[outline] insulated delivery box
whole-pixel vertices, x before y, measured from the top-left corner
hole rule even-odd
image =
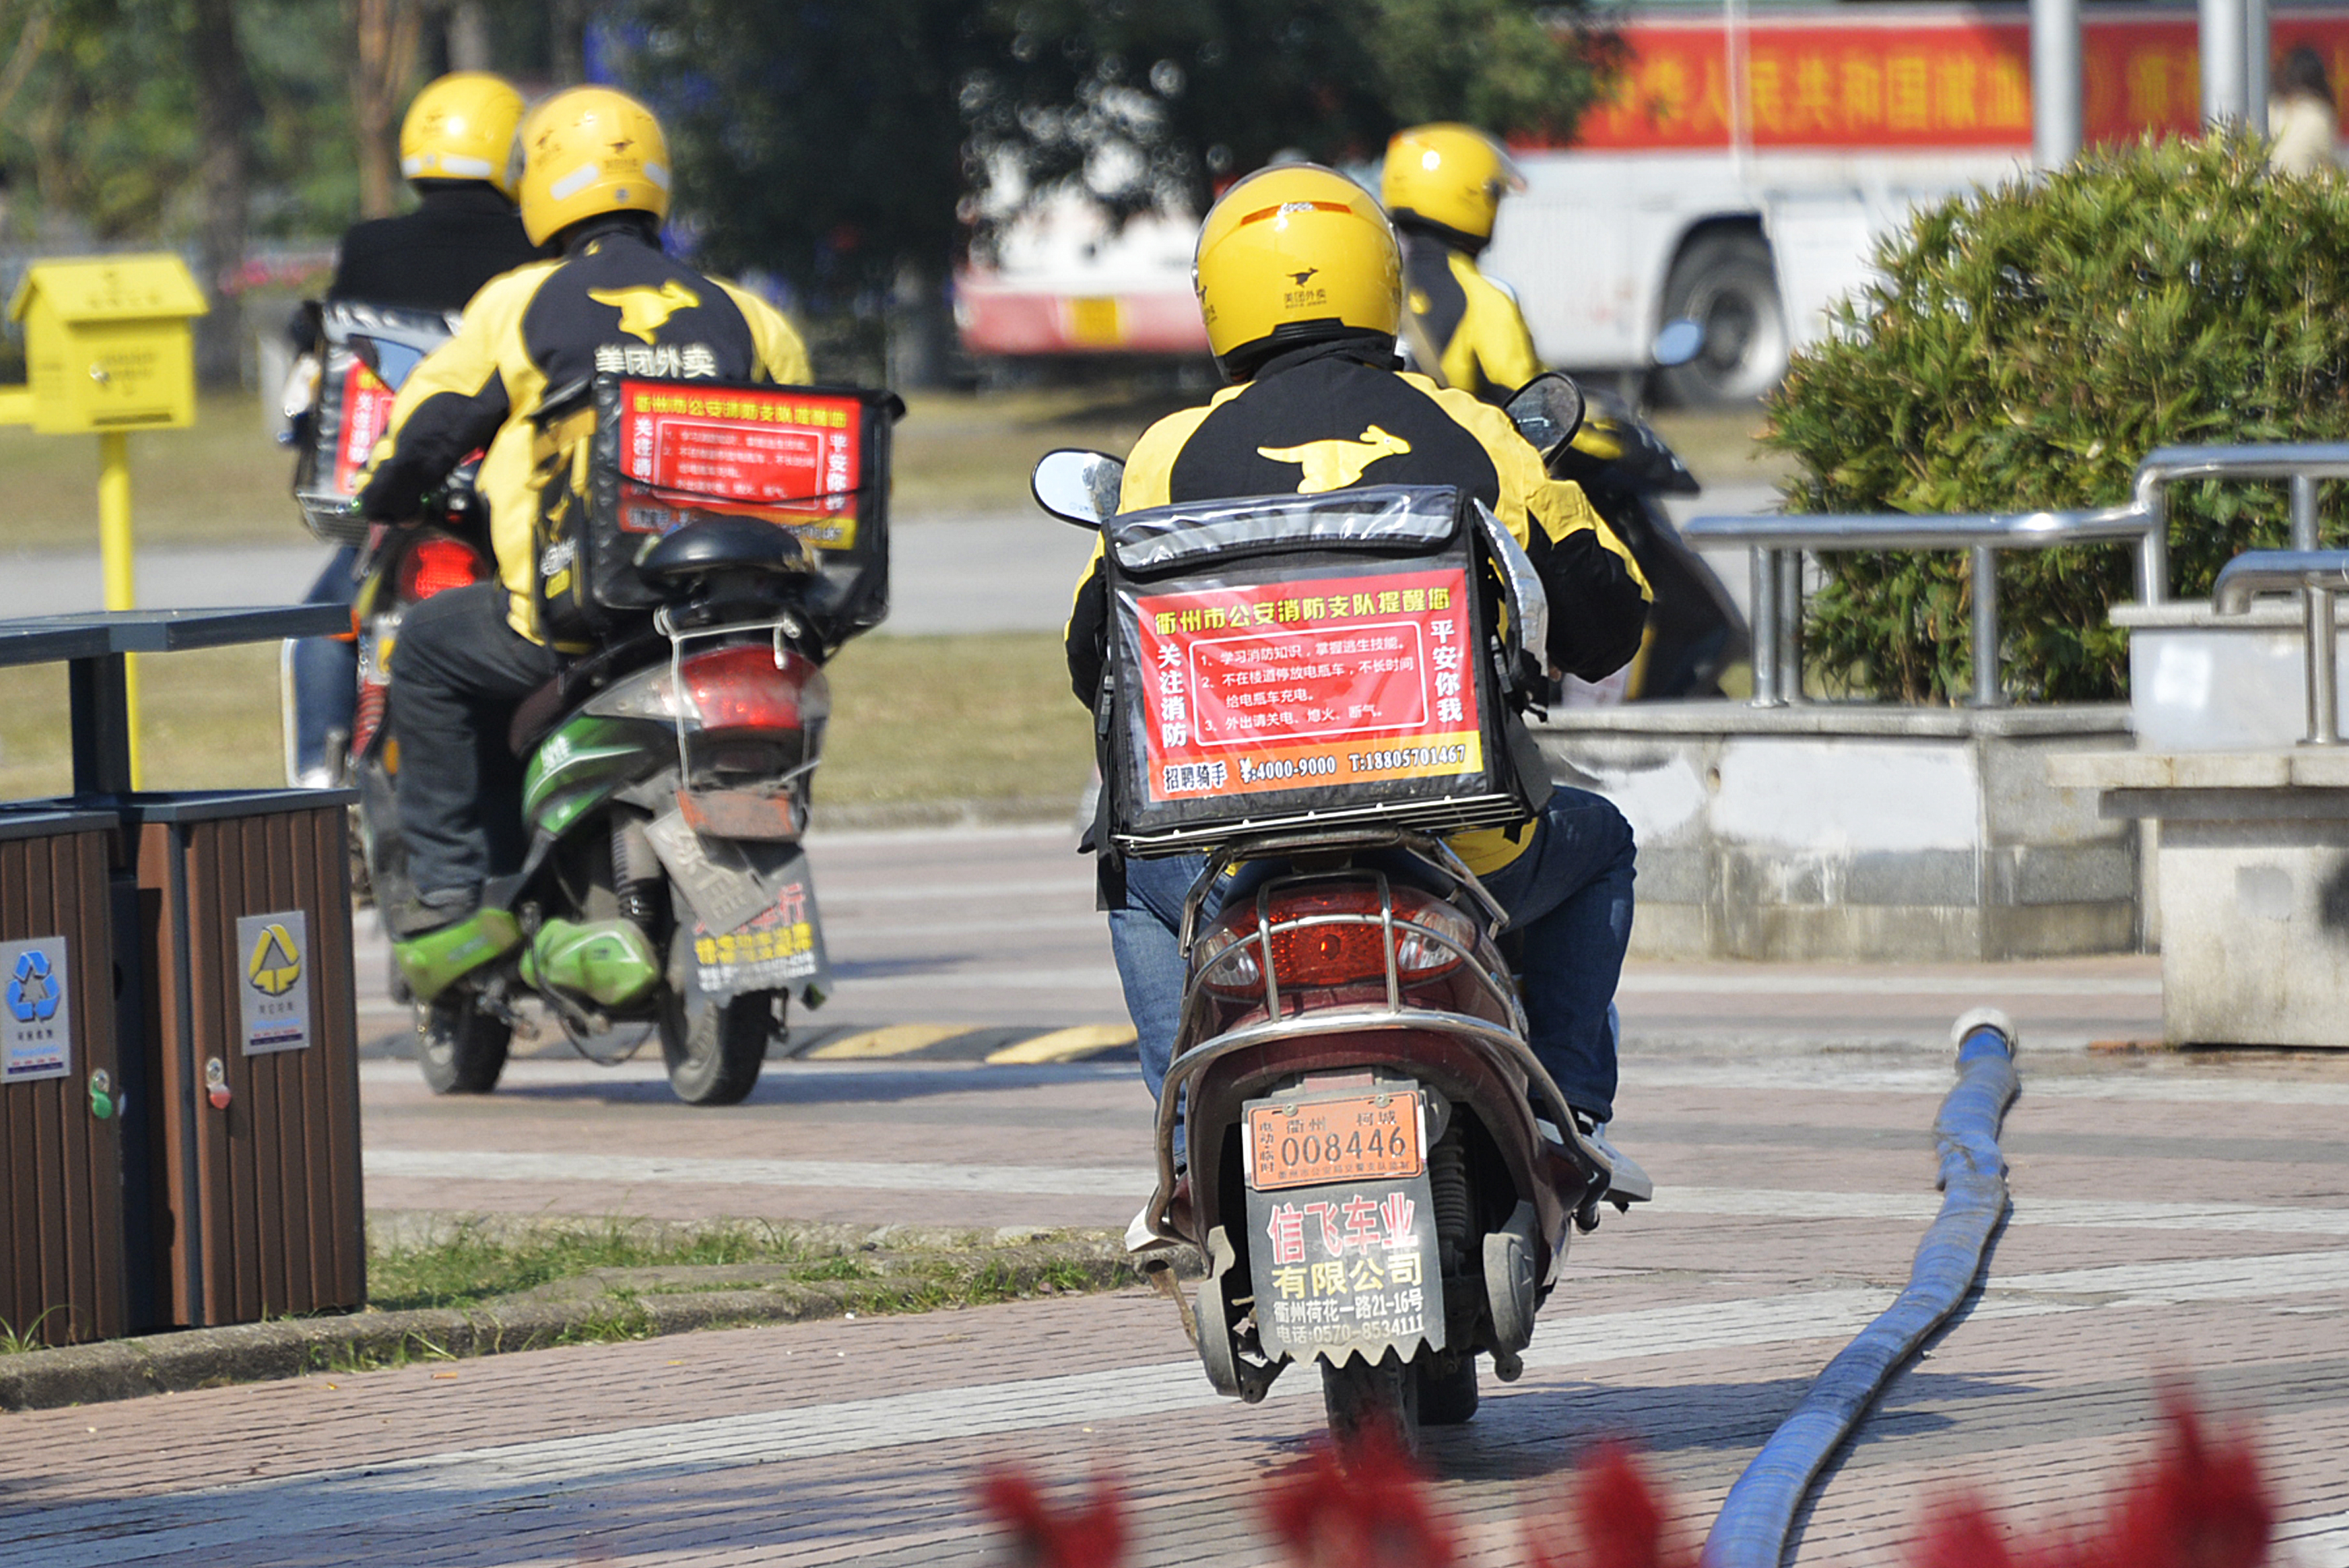
[[[705,516],[750,517],[790,530],[812,548],[821,571],[808,593],[805,614],[828,649],[878,624],[886,614],[888,549],[886,524],[890,427],[904,407],[894,394],[850,388],[782,386],[604,373],[581,396],[540,416],[536,480],[540,488],[537,550],[542,614],[557,635],[610,639],[643,624],[661,600],[635,568],[652,545],[681,526]]]
[[[1179,853],[1241,836],[1346,826],[1399,827],[1434,833],[1523,821],[1548,791],[1547,772],[1515,709],[1517,660],[1500,640],[1505,606],[1512,630],[1547,621],[1529,562],[1499,558],[1515,545],[1479,504],[1450,487],[1389,486],[1176,505],[1114,516],[1102,528],[1112,622],[1104,759],[1112,843],[1124,854]]]
[[[335,543],[364,543],[368,525],[349,511],[357,479],[387,429],[398,389],[419,362],[455,334],[459,314],[376,305],[332,299],[317,306],[319,377],[298,450],[293,492],[309,527],[320,538]]]

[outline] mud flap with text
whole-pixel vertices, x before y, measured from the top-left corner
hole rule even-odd
[[[1358,1351],[1374,1363],[1390,1348],[1406,1362],[1422,1347],[1445,1348],[1446,1326],[1430,1181],[1423,1170],[1417,1175],[1267,1192],[1248,1188],[1247,1201],[1251,1274],[1259,1340],[1268,1357],[1323,1358],[1340,1366]]]
[[[768,841],[740,842],[703,837],[674,810],[647,825],[647,834],[683,901],[675,916],[690,933],[697,986],[704,996],[720,999],[754,992],[794,990],[804,1006],[819,1006],[829,989],[829,976],[810,863],[797,843]]]

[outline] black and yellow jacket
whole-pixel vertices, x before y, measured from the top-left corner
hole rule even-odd
[[[487,447],[477,484],[491,509],[494,551],[513,629],[533,641],[544,641],[535,623],[532,418],[548,399],[590,381],[598,371],[804,385],[812,377],[804,345],[780,312],[744,290],[694,272],[667,255],[629,219],[581,234],[562,258],[517,268],[485,284],[467,306],[460,333],[419,364],[400,388],[388,429],[361,483],[357,505],[366,517],[398,521],[415,516],[419,500],[472,450]]]
[[[1419,231],[1402,224],[1406,308],[1411,317],[1404,333],[1417,367],[1442,386],[1462,389],[1489,402],[1501,403],[1544,369],[1515,298],[1482,273],[1469,253],[1438,236]]]
[[[1395,371],[1386,339],[1357,338],[1299,348],[1269,360],[1251,380],[1151,426],[1131,451],[1124,473],[1121,511],[1234,496],[1319,492],[1363,484],[1451,484],[1482,500],[1528,552],[1549,598],[1548,659],[1561,669],[1595,680],[1624,665],[1638,650],[1650,593],[1630,553],[1572,482],[1550,480],[1538,455],[1500,409],[1418,375]],[[1106,646],[1108,605],[1099,546],[1077,591],[1067,634],[1067,656],[1075,692],[1089,707],[1097,699]],[[1508,862],[1520,848],[1497,830],[1461,835],[1454,845],[1479,875]]]

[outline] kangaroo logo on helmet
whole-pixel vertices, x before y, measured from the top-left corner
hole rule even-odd
[[[1292,273],[1288,274],[1296,284],[1300,288],[1321,269],[1314,267],[1308,267],[1302,271]]]
[[[657,289],[646,284],[616,290],[590,290],[587,296],[595,302],[620,311],[619,328],[648,344],[655,343],[657,331],[678,311],[699,306],[699,295],[673,279],[665,282]]]
[[[1407,440],[1371,424],[1362,433],[1360,440],[1324,439],[1280,449],[1257,448],[1258,455],[1277,462],[1299,464],[1303,471],[1295,493],[1314,494],[1350,487],[1360,480],[1368,467],[1385,458],[1407,454],[1413,449]]]

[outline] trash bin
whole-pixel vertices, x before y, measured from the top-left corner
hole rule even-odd
[[[13,1336],[55,1346],[117,1336],[132,1327],[126,1251],[124,1088],[116,1029],[116,952],[109,875],[117,821],[110,811],[0,810],[0,1166],[9,1194],[0,1229],[0,1319]]]
[[[157,1100],[150,1192],[153,1212],[171,1221],[150,1228],[158,1317],[169,1326],[201,1326],[363,1305],[365,1280],[357,1068],[347,820],[350,791],[272,790],[125,796],[113,803],[135,853],[146,985],[146,1054]]]

